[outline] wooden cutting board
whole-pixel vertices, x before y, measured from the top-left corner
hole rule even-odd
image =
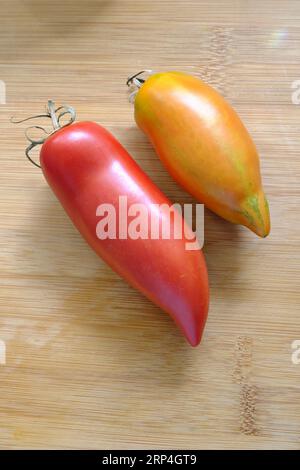
[[[0,364],[0,448],[291,448],[300,449],[300,365],[292,362],[292,342],[300,339],[299,248],[300,106],[292,103],[292,83],[300,78],[300,1],[184,1],[172,0],[35,1],[1,0],[0,79],[6,84],[6,104],[0,104],[0,187],[1,241],[0,344],[6,345],[6,364]],[[211,303],[209,319],[202,344],[196,350],[189,347],[167,315],[129,287],[90,250],[75,230],[46,184],[40,171],[27,162],[24,155],[26,123],[16,126],[8,121],[12,115],[22,118],[42,112],[48,98],[75,106],[79,120],[94,120],[108,127],[172,201],[191,202],[191,198],[173,182],[159,162],[147,140],[136,127],[125,84],[127,76],[145,68],[157,70],[179,69],[201,77],[214,86],[234,105],[254,138],[260,153],[264,183],[271,207],[272,233],[266,240],[259,239],[242,227],[233,226],[207,211],[205,219],[205,248],[211,284]]]

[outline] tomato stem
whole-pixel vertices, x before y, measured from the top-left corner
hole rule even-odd
[[[133,84],[139,87],[145,82],[145,79],[138,77],[141,75],[145,73],[147,71],[140,71],[127,79],[127,83],[126,81],[127,86],[131,86]]]
[[[30,153],[36,146],[43,144],[48,137],[58,130],[74,122],[76,117],[76,113],[74,109],[70,106],[65,105],[55,108],[55,104],[52,100],[48,100],[45,114],[41,114],[29,117],[22,120],[15,120],[11,117],[11,122],[16,124],[24,122],[32,119],[41,118],[51,118],[52,127],[52,131],[47,131],[44,127],[36,125],[34,126],[30,126],[25,130],[25,134],[26,138],[29,142],[29,144],[25,151],[26,156],[31,163],[40,168],[40,165],[31,158]],[[43,132],[42,137],[38,138],[30,137],[29,132],[33,129],[38,130]],[[69,119],[64,123],[62,123],[62,119],[64,115],[69,115]]]
[[[59,129],[60,127],[57,116],[56,115],[55,103],[51,100],[48,100],[48,109],[50,117],[51,117],[53,128],[55,130]]]
[[[141,75],[145,74],[149,75],[153,74],[153,70],[143,70],[128,78],[126,84],[127,86],[132,88],[133,89],[130,94],[129,96],[129,100],[131,103],[134,102],[135,97],[137,93],[140,88],[145,82],[148,77],[144,78],[141,77]]]

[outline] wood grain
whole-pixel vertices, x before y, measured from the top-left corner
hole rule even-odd
[[[300,78],[300,4],[298,0],[280,1],[237,0],[185,1],[171,0],[35,1],[1,0],[0,57],[0,79],[6,82],[8,103],[0,105],[0,198],[1,234],[0,339],[7,343],[6,365],[0,365],[0,448],[277,448],[300,449],[300,366],[291,362],[291,342],[300,338],[299,249],[300,107],[291,103],[291,83]],[[190,197],[175,184],[161,166],[149,144],[135,125],[125,86],[126,76],[145,68],[157,70],[180,69],[202,77],[218,89],[237,109],[254,138],[260,152],[263,177],[271,208],[272,233],[265,241],[206,212],[205,247],[211,282],[211,309],[203,342],[197,350],[190,348],[167,316],[127,285],[95,256],[81,239],[48,188],[39,170],[27,163],[24,156],[24,123],[18,127],[8,122],[11,115],[22,117],[41,112],[48,98],[74,105],[81,120],[89,119],[102,123],[114,133],[164,192],[174,201],[192,201]]]

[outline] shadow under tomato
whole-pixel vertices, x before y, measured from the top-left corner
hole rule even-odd
[[[169,316],[130,286],[116,274],[90,249],[72,224],[49,188],[45,186],[35,192],[31,210],[34,216],[25,229],[19,249],[34,247],[29,254],[35,270],[32,285],[41,275],[46,291],[48,278],[50,287],[54,285],[55,304],[59,306],[59,312],[53,312],[53,316],[57,315],[64,319],[64,325],[67,325],[69,341],[76,341],[76,336],[69,335],[71,330],[80,331],[81,338],[97,338],[97,342],[93,343],[95,350],[95,357],[99,359],[100,370],[103,357],[103,348],[109,348],[112,360],[126,368],[126,377],[135,377],[139,380],[163,385],[169,383],[170,378],[178,383],[184,380],[184,372],[194,354],[201,354],[201,349],[194,349],[189,346],[179,330]]]

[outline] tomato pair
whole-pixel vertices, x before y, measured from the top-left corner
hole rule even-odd
[[[53,120],[54,132],[46,139],[35,142],[32,138],[27,153],[38,143],[43,143],[40,154],[40,165],[47,181],[77,228],[95,252],[129,283],[169,314],[180,328],[191,345],[195,346],[200,342],[207,316],[209,300],[208,276],[204,257],[200,249],[188,250],[187,243],[192,237],[192,232],[180,214],[170,218],[171,203],[139,167],[123,147],[107,130],[94,122],[80,122],[60,127],[60,118],[68,113],[74,121],[74,111],[70,108],[55,108],[53,103],[49,102],[47,115]],[[130,79],[139,89],[135,97],[135,117],[138,124],[149,137],[159,157],[176,180],[201,202],[221,216],[235,223],[242,223],[261,236],[267,236],[270,228],[268,206],[261,187],[258,157],[253,142],[237,115],[218,93],[198,79],[182,73],[170,72],[152,75],[145,81],[136,75]],[[118,229],[122,222],[119,202],[121,196],[129,207],[145,207],[149,221],[157,217],[160,225],[171,224],[169,237],[152,237],[151,226],[142,237],[116,236],[98,236],[99,215],[103,216],[108,207],[113,207]],[[179,231],[182,237],[174,236]]]

